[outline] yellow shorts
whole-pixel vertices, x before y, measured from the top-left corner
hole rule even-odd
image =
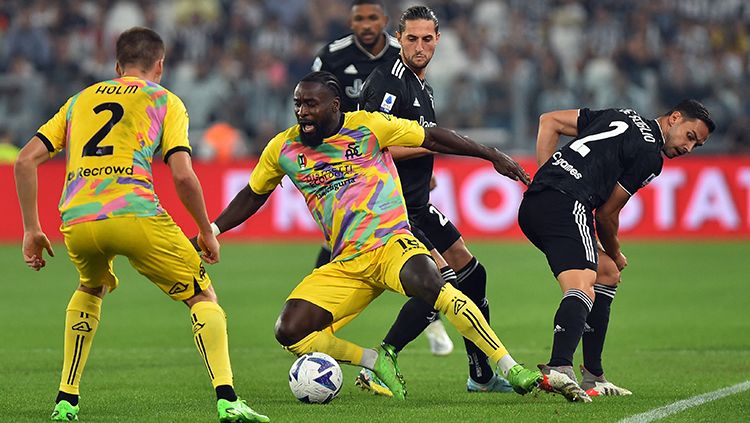
[[[158,216],[146,217],[120,217],[80,223],[68,226],[61,226],[69,256],[80,274],[80,284],[90,288],[96,288],[106,285],[110,291],[115,289],[119,282],[113,271],[113,258],[118,255],[127,257],[133,267],[140,273],[149,279],[174,300],[182,301],[209,287],[211,283],[198,254],[188,239],[167,213]]]
[[[386,289],[405,295],[399,276],[401,269],[408,259],[419,254],[430,255],[429,251],[412,234],[398,234],[391,237],[384,246],[362,254],[349,261],[332,262],[314,270],[311,274],[304,278],[286,299],[299,299],[308,301],[330,312],[333,316],[333,323],[331,330],[335,332],[353,319]]]

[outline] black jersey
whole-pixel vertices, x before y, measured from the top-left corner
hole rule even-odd
[[[376,68],[366,80],[360,96],[359,109],[369,111],[379,111],[392,114],[397,117],[417,121],[424,127],[436,127],[436,120],[433,101],[433,90],[426,82],[421,80],[404,64],[399,56],[395,59]],[[419,208],[427,205],[429,201],[429,184],[433,169],[434,159],[433,155],[429,154],[412,159],[396,161],[396,165],[402,186],[407,208],[412,209]]]
[[[367,78],[374,68],[397,57],[400,51],[400,45],[395,38],[387,34],[385,48],[377,55],[372,55],[359,43],[354,35],[351,34],[343,38],[336,40],[325,46],[318,53],[312,65],[312,71],[327,71],[332,73],[336,76],[344,90],[341,107],[343,112],[353,111],[357,110],[357,104],[363,81]]]
[[[645,120],[632,109],[609,109],[597,111],[580,108],[577,122],[578,136],[554,153],[550,159],[538,170],[528,191],[539,191],[547,187],[563,192],[594,210],[608,199],[617,183],[631,195],[654,179],[662,170],[663,160],[661,150],[664,142],[660,128],[655,120]]]

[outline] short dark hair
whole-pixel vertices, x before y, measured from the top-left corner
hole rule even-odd
[[[116,59],[121,67],[132,65],[136,65],[143,70],[150,70],[156,62],[164,57],[165,50],[165,46],[163,41],[159,34],[149,28],[141,27],[133,27],[120,34],[116,43]]]
[[[353,0],[351,3],[351,7],[357,6],[365,4],[368,4],[380,6],[383,11],[385,11],[385,6],[383,1],[381,0]]]
[[[435,28],[435,33],[439,32],[439,22],[433,10],[427,6],[412,6],[403,12],[400,18],[398,26],[398,32],[402,33],[405,28],[406,21],[411,20],[429,20],[433,21]]]
[[[687,99],[681,101],[668,112],[664,116],[668,116],[675,112],[680,112],[684,118],[693,120],[698,119],[705,123],[710,133],[711,133],[715,130],[716,126],[714,122],[711,118],[708,111],[705,106],[696,100],[692,99]]]
[[[333,93],[335,97],[341,98],[342,94],[341,86],[339,81],[334,74],[326,71],[316,71],[308,74],[301,79],[300,82],[314,82],[319,83],[325,86]]]

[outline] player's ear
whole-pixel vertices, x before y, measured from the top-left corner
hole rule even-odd
[[[119,63],[119,62],[116,62],[115,65],[115,71],[116,73],[120,78],[123,74],[122,68]]]
[[[339,97],[334,97],[331,104],[333,104],[332,105],[331,109],[333,113],[338,113],[340,110],[340,106],[341,102]]]
[[[674,126],[678,120],[682,117],[682,115],[680,111],[673,111],[670,116],[669,119],[670,126]]]
[[[156,62],[154,70],[155,78],[156,76],[157,81],[153,81],[159,83],[161,78],[163,74],[163,72],[164,58],[162,58]]]

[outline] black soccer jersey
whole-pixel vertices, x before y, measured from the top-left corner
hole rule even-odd
[[[417,121],[424,127],[436,127],[436,120],[433,101],[433,90],[426,82],[421,80],[404,64],[399,56],[395,59],[376,68],[366,80],[360,96],[359,106],[361,110],[386,112],[401,118]],[[423,156],[411,159],[397,161],[396,165],[402,186],[407,208],[412,209],[422,207],[429,203],[429,184],[433,169],[434,159],[433,155],[428,154]]]
[[[608,200],[617,182],[631,195],[654,179],[662,170],[663,161],[661,150],[664,142],[660,128],[655,120],[645,120],[632,109],[610,109],[595,111],[580,108],[577,124],[578,136],[554,153],[550,159],[538,170],[528,191],[539,191],[547,187],[563,192],[594,210]]]
[[[327,71],[333,73],[338,79],[344,91],[342,99],[342,112],[357,111],[357,104],[363,81],[367,78],[374,68],[397,57],[400,51],[400,45],[395,38],[387,34],[386,46],[378,55],[374,56],[361,46],[354,35],[350,34],[323,47],[317,54],[312,66],[312,71]]]

